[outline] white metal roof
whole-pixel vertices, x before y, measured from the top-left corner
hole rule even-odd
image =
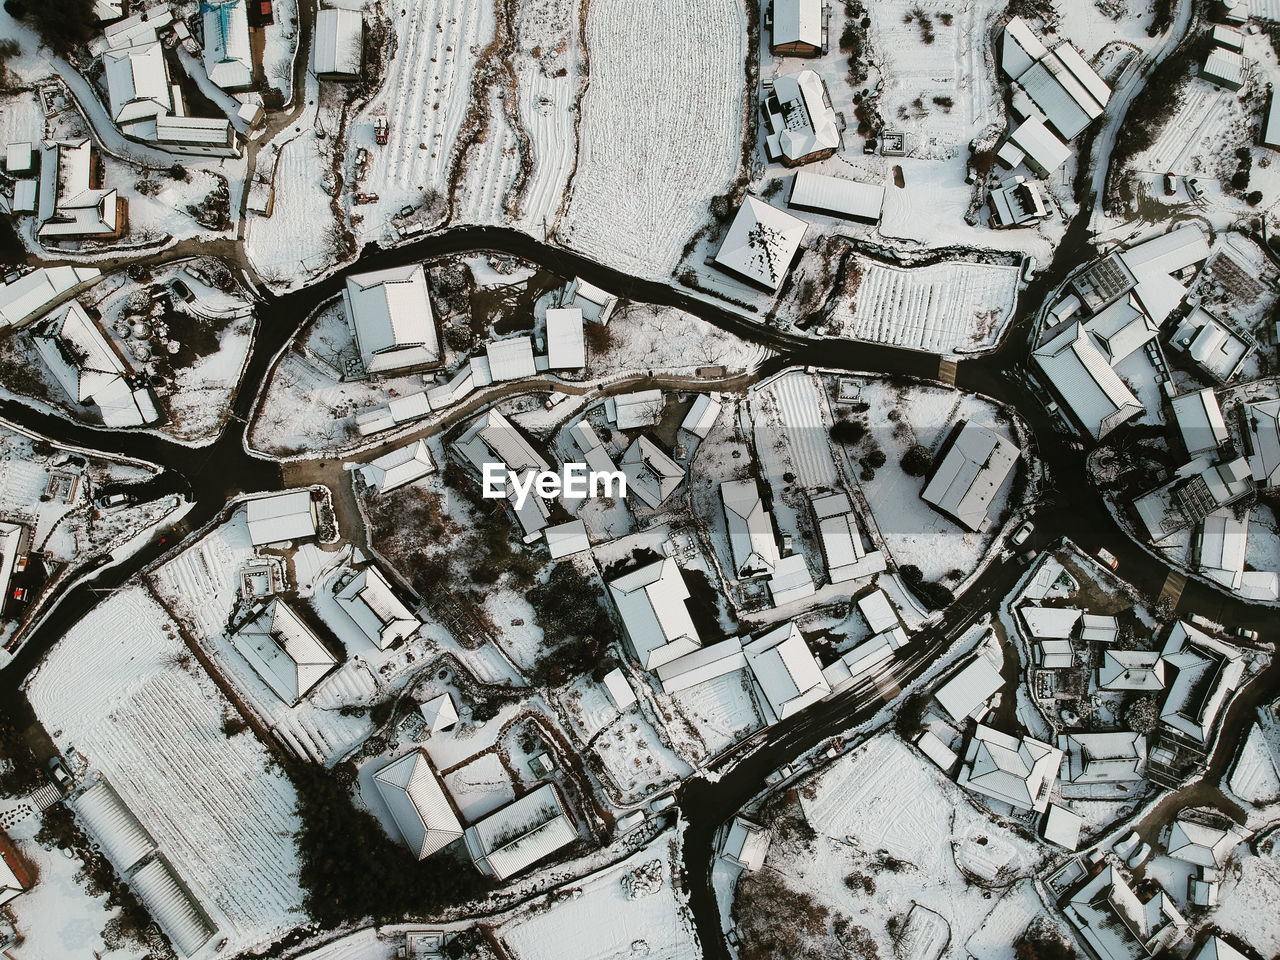
[[[260,614],[240,627],[231,638],[233,645],[249,663],[262,679],[286,704],[293,705],[337,664],[336,659],[290,606],[278,599],[273,599]]]
[[[749,666],[775,718],[779,720],[792,715],[826,696],[831,690],[816,660],[795,623],[789,621],[742,646]]]
[[[1026,157],[1031,159],[1039,172],[1046,176],[1056,171],[1069,159],[1071,152],[1069,147],[1064,143],[1037,117],[1029,117],[1011,132],[1009,139]]]
[[[33,213],[37,210],[38,187],[38,181],[33,179],[21,179],[14,182],[14,192],[12,204],[12,210],[16,213]]]
[[[747,664],[740,639],[730,638],[712,645],[697,649],[681,657],[658,666],[656,672],[665,692],[671,693],[704,683],[737,670],[745,669]]]
[[[977,656],[965,667],[935,693],[936,700],[956,722],[962,723],[977,711],[986,705],[1003,684],[1000,674],[984,656]]]
[[[921,494],[923,499],[954,518],[970,530],[982,530],[990,524],[989,513],[993,499],[1015,468],[1020,452],[1016,446],[990,429],[969,421],[964,424]]]
[[[786,44],[801,43],[820,49],[822,45],[822,0],[773,0],[773,12],[772,45],[778,46]]]
[[[761,827],[738,816],[733,819],[721,850],[725,857],[749,871],[759,870],[764,864],[770,843],[768,832]]]
[[[156,848],[156,842],[108,781],[103,778],[73,801],[75,810],[120,875],[126,875],[131,868]]]
[[[532,340],[527,335],[500,340],[486,342],[486,350],[491,376],[495,382],[516,380],[537,375]]]
[[[636,695],[627,681],[625,676],[620,668],[615,668],[606,674],[603,681],[611,699],[619,710],[625,710],[637,701]]]
[[[204,49],[203,60],[209,79],[219,87],[228,88],[247,86],[252,82],[252,59],[247,12],[247,0],[203,0],[201,7],[203,15]]]
[[[1001,69],[1012,79],[1016,79],[1047,53],[1047,49],[1022,17],[1013,17],[1006,25],[1002,36],[1000,52]]]
[[[681,428],[704,440],[718,418],[722,405],[719,400],[707,394],[699,394],[695,399],[689,411],[682,422]]]
[[[198,903],[163,854],[156,854],[129,877],[129,883],[152,917],[166,933],[176,949],[182,956],[189,956],[210,940],[216,930]]]
[[[1212,389],[1207,388],[1175,397],[1171,401],[1172,410],[1188,454],[1193,458],[1201,454],[1215,451],[1228,440],[1229,436],[1217,397]]]
[[[374,775],[373,782],[379,794],[387,805],[404,840],[417,858],[422,859],[440,850],[463,835],[461,824],[423,750],[416,749],[383,767]]]
[[[229,121],[225,118],[160,115],[156,117],[156,138],[158,142],[181,144],[199,144],[223,146],[235,146],[234,129]]]
[[[421,263],[348,276],[343,294],[348,320],[356,339],[366,372],[377,373],[434,363],[440,359],[440,352],[424,269]]]
[[[1144,412],[1142,405],[1115,372],[1077,321],[1034,353],[1034,359],[1072,412],[1094,438],[1099,439],[1121,423]]]
[[[335,600],[372,643],[384,650],[393,643],[410,635],[421,625],[420,621],[397,596],[378,567],[369,566],[355,574],[350,580],[335,592]]]
[[[546,313],[546,337],[548,364],[551,369],[582,369],[586,363],[586,350],[584,334],[584,323],[582,311],[577,308],[549,308]]]
[[[675,559],[665,558],[643,566],[610,582],[609,588],[631,643],[645,669],[652,669],[691,652],[702,644],[685,603],[690,594]]]
[[[1065,40],[1055,46],[1053,52],[1076,80],[1086,89],[1088,93],[1099,106],[1105,107],[1110,99],[1111,89],[1087,63],[1073,44]]]
[[[871,222],[878,222],[881,217],[884,195],[884,187],[844,178],[815,173],[807,170],[799,170],[795,176],[788,205],[814,211]]]
[[[157,40],[148,43],[105,51],[102,57],[110,104],[112,119],[119,125],[143,119],[151,119],[171,113],[173,109],[172,95],[162,47]]]
[[[498,880],[505,880],[576,840],[579,835],[566,814],[555,785],[548,783],[482,819],[467,830],[468,846],[480,869],[488,869]]]
[[[775,291],[780,287],[793,258],[803,240],[807,226],[804,221],[754,197],[747,196],[736,214],[715,257],[715,262],[722,267],[747,279]]]
[[[873,634],[879,634],[891,629],[900,622],[897,614],[884,591],[877,589],[858,599],[857,605],[860,612],[870,627]]]
[[[315,38],[313,54],[314,69],[317,75],[359,76],[361,68],[363,29],[362,15],[358,10],[326,8],[318,11],[315,22]]]
[[[435,466],[424,440],[419,439],[407,445],[392,450],[360,468],[361,475],[367,485],[380,492],[388,492],[434,472]]]
[[[1237,88],[1243,84],[1245,77],[1245,62],[1241,53],[1216,45],[1206,57],[1201,73],[1204,78],[1228,87]]]
[[[1055,803],[1050,803],[1043,834],[1045,839],[1072,851],[1077,849],[1083,821],[1081,816],[1066,808]]]
[[[251,541],[255,546],[259,546],[315,536],[317,531],[310,490],[298,490],[250,500],[247,505],[246,512]]]
[[[1210,253],[1207,237],[1199,225],[1193,223],[1182,225],[1175,229],[1129,247],[1120,253],[1119,257],[1138,280],[1157,273],[1172,274],[1206,260]]]

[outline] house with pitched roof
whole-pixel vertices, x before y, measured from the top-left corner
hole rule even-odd
[[[421,622],[398,597],[385,577],[377,567],[370,565],[346,578],[340,578],[336,584],[334,593],[337,603],[365,636],[380,649],[384,650],[391,645],[411,635],[421,626]]]
[[[651,508],[656,509],[670,497],[685,479],[686,471],[648,437],[640,434],[624,452],[619,464],[620,469],[627,479],[627,494],[636,496]]]
[[[1084,881],[1069,897],[1063,911],[1093,955],[1101,960],[1140,960],[1157,955],[1184,937],[1187,924],[1170,897],[1163,889],[1157,889],[1145,901],[1141,901],[1117,866],[1110,864]]]
[[[831,689],[809,647],[795,622],[790,621],[743,645],[743,651],[752,674],[763,696],[764,701],[773,720],[785,719],[828,695]]]
[[[555,785],[547,783],[483,818],[465,830],[466,845],[476,867],[483,874],[505,881],[577,840],[578,833],[566,810]]]
[[[381,768],[373,777],[373,785],[388,808],[403,839],[416,858],[421,860],[437,852],[462,837],[464,832],[458,814],[435,772],[425,751],[419,747]]]
[[[1047,809],[1050,793],[1063,759],[1063,753],[1060,749],[1026,736],[1019,739],[979,723],[970,741],[957,781],[963,787],[1019,809],[1042,813]]]
[[[202,0],[200,8],[202,14],[204,39],[203,60],[209,80],[225,90],[241,90],[251,86],[253,79],[253,56],[251,51],[247,4],[250,0]]]
[[[337,665],[337,660],[292,608],[278,598],[270,601],[231,635],[231,643],[273,692],[288,705],[293,706]]]
[[[747,195],[735,216],[714,259],[715,266],[769,292],[776,292],[781,286],[802,243],[807,227],[806,222],[754,197]]]
[[[40,223],[36,233],[41,240],[84,239],[113,239],[123,235],[127,226],[127,201],[114,189],[102,187],[101,164],[97,162],[92,141],[86,138],[81,140],[47,141],[43,143],[37,217]]]
[[[442,358],[424,270],[421,263],[348,276],[343,292],[344,306],[347,320],[357,344],[365,371],[372,376],[439,364]]]
[[[679,566],[673,558],[664,558],[644,565],[609,582],[609,590],[622,620],[627,637],[643,668],[649,671],[701,648],[701,641],[685,602],[690,595]]]

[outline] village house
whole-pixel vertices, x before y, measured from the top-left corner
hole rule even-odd
[[[935,464],[928,482],[921,494],[922,499],[970,530],[985,531],[991,524],[990,510],[992,501],[1014,470],[1020,455],[1017,447],[988,428],[965,421],[953,436],[941,462]]]
[[[961,786],[1018,809],[1042,813],[1047,809],[1050,792],[1058,774],[1063,758],[1062,750],[1027,736],[1017,738],[979,723],[970,740],[957,781]]]
[[[347,577],[341,578],[335,583],[334,595],[338,604],[369,641],[382,650],[412,635],[421,626],[421,622],[398,597],[385,577],[377,567],[371,565]]]
[[[337,661],[307,624],[283,600],[275,598],[234,631],[231,638],[232,644],[273,692],[287,705],[293,706],[337,665]]]
[[[318,514],[310,490],[302,489],[253,499],[248,502],[246,512],[250,539],[254,546],[267,546],[284,542],[315,537],[318,529]]]
[[[253,65],[247,7],[249,0],[202,0],[204,45],[203,56],[204,65],[210,81],[227,91],[246,89],[252,85]]]
[[[770,51],[776,56],[817,57],[827,50],[827,21],[823,8],[823,0],[773,0],[770,5],[771,25]]]
[[[769,292],[778,291],[799,250],[807,227],[806,222],[753,197],[747,195],[735,216],[714,259],[716,266]]]
[[[343,292],[343,300],[347,321],[355,338],[365,372],[370,375],[379,375],[438,364],[442,358],[424,270],[421,263],[348,276]]]
[[[102,167],[90,139],[45,142],[42,149],[40,188],[37,215],[40,224],[36,235],[42,240],[87,239],[114,239],[123,235],[127,227],[127,201],[114,189],[102,187]]]
[[[647,564],[614,579],[608,585],[631,646],[644,669],[651,670],[701,648],[701,640],[685,603],[690,595],[679,566],[674,559],[665,558]]]
[[[804,70],[797,74],[776,77],[762,105],[769,132],[766,137],[766,152],[770,161],[780,161],[788,167],[824,159],[833,155],[842,142],[840,120],[831,104],[824,82],[814,70]]]
[[[492,813],[467,828],[464,835],[468,851],[480,872],[503,882],[577,840],[578,834],[568,815],[555,785],[547,783],[522,797]]]
[[[832,691],[797,625],[792,620],[743,645],[743,651],[752,674],[762,693],[772,720],[781,720],[793,715],[828,695]]]
[[[464,836],[458,814],[438,778],[425,751],[418,748],[384,766],[373,776],[373,784],[389,811],[403,839],[416,858],[422,860]]]
[[[325,80],[348,80],[360,78],[362,65],[363,43],[363,20],[359,10],[340,8],[323,8],[316,13],[313,55],[313,68],[317,78]]]

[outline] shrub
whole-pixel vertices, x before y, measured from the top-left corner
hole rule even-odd
[[[903,471],[910,476],[923,477],[933,465],[933,458],[929,449],[921,445],[917,444],[909,448],[902,457],[900,464]]]
[[[1249,186],[1250,178],[1250,171],[1243,169],[1238,169],[1233,175],[1231,179],[1231,185],[1234,189],[1242,191]]]
[[[875,469],[882,467],[886,462],[886,456],[882,450],[877,447],[868,452],[861,462],[865,465]]]
[[[863,422],[854,420],[837,420],[830,429],[831,440],[844,445],[855,445],[862,440],[866,433],[866,426]]]
[[[1245,195],[1245,199],[1248,204],[1252,206],[1256,206],[1263,200],[1263,193],[1259,190],[1254,190]]]

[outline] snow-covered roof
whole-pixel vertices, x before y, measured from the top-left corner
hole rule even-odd
[[[772,7],[773,16],[772,37],[772,45],[776,47],[791,44],[800,44],[820,50],[823,42],[822,0],[773,0]]]
[[[1020,608],[1020,614],[1031,636],[1036,639],[1063,638],[1070,637],[1081,617],[1081,610],[1077,608],[1059,608],[1034,605],[1026,605]]]
[[[1158,651],[1122,650],[1109,650],[1104,650],[1102,662],[1098,668],[1097,684],[1100,689],[1117,691],[1124,690],[1156,691],[1164,689],[1165,683],[1164,662]]]
[[[5,171],[12,176],[16,176],[32,171],[34,154],[32,143],[28,141],[17,141],[6,144]]]
[[[584,333],[584,321],[582,311],[577,308],[549,308],[546,313],[546,338],[548,365],[550,369],[582,369],[586,363],[586,349]]]
[[[1241,836],[1235,829],[1214,826],[1180,818],[1174,821],[1170,828],[1167,850],[1169,856],[1198,866],[1221,870],[1231,853],[1241,841]]]
[[[375,788],[389,809],[402,837],[416,858],[420,860],[442,849],[462,836],[464,832],[457,815],[432,767],[425,751],[418,748],[384,766],[372,777]]]
[[[246,0],[202,0],[201,9],[203,16],[204,48],[203,60],[210,81],[226,90],[248,86],[252,83],[252,58]]]
[[[579,518],[564,523],[547,527],[543,532],[552,559],[557,559],[590,549],[590,543],[584,522]]]
[[[1244,37],[1243,32],[1237,28],[1224,24],[1215,24],[1212,29],[1211,34],[1214,44],[1224,47],[1230,50],[1243,51]]]
[[[717,420],[722,407],[721,401],[708,394],[698,394],[681,424],[681,428],[688,431],[701,439],[705,439]]]
[[[656,671],[664,692],[671,693],[704,683],[734,671],[744,669],[747,664],[739,638],[729,638],[711,645],[699,648],[685,655],[658,666]]]
[[[983,530],[990,525],[989,511],[994,497],[1013,471],[1020,454],[1016,446],[990,429],[969,421],[964,424],[921,494],[923,499],[971,530]]]
[[[1022,17],[1014,16],[1006,25],[1002,35],[1000,49],[1000,64],[1003,71],[1012,79],[1017,79],[1035,63],[1047,54],[1047,48]]]
[[[335,592],[335,600],[368,639],[380,649],[385,649],[393,643],[413,634],[422,623],[397,596],[378,567],[368,566],[354,575]]]
[[[1229,436],[1217,397],[1211,387],[1174,397],[1171,402],[1172,411],[1188,455],[1194,458],[1202,454],[1215,451],[1228,440]]]
[[[780,556],[774,534],[771,515],[764,507],[756,479],[747,479],[721,482],[720,491],[727,523],[729,541],[734,562],[734,577],[738,578],[767,574],[773,569]]]
[[[1245,665],[1242,652],[1238,648],[1210,636],[1182,621],[1177,621],[1161,652],[1167,666],[1175,671],[1161,708],[1161,721],[1170,727],[1206,744],[1210,739],[1218,717],[1230,693],[1238,687],[1243,675]]]
[[[900,622],[897,614],[884,590],[877,589],[858,599],[857,604],[859,611],[867,622],[873,634],[879,634],[898,626]]]
[[[623,454],[620,463],[620,468],[627,478],[627,496],[635,494],[650,507],[656,509],[679,487],[685,476],[685,470],[644,434],[636,438]]]
[[[537,375],[532,339],[526,335],[486,343],[486,353],[492,378],[495,382],[517,380]]]
[[[20,524],[7,521],[0,520],[0,599],[8,596],[8,587],[17,562],[18,553],[23,537],[23,528]]]
[[[564,298],[566,306],[576,308],[582,311],[584,319],[592,322],[607,323],[617,303],[617,297],[576,276],[566,288]]]
[[[496,462],[517,473],[530,469],[542,471],[548,470],[549,466],[543,457],[536,452],[516,427],[496,409],[491,409],[477,419],[459,439],[456,444],[479,471],[483,471],[485,462]]]
[[[103,36],[109,48],[116,49],[155,40],[159,30],[173,23],[173,13],[167,7],[157,6],[133,15],[103,28]]]
[[[1074,784],[1117,783],[1141,781],[1145,775],[1147,756],[1147,740],[1145,735],[1131,731],[1111,732],[1075,732],[1058,736],[1058,745],[1065,755],[1064,778]]]
[[[1099,439],[1127,420],[1142,413],[1144,407],[1120,378],[1094,343],[1084,331],[1080,323],[1076,322],[1033,353],[1034,359],[1066,404],[1092,437]]]
[[[959,759],[955,752],[931,730],[925,728],[915,740],[915,745],[944,772],[949,773],[954,767]]]
[[[567,815],[555,785],[548,783],[486,817],[466,830],[467,845],[478,869],[504,881],[578,839],[577,831]]]
[[[770,843],[769,834],[764,828],[737,815],[733,820],[725,837],[722,849],[723,856],[750,872],[758,871],[764,864]]]
[[[1271,91],[1268,97],[1268,104],[1261,141],[1263,145],[1276,149],[1280,149],[1280,94],[1280,84],[1271,79]]]
[[[1048,805],[1050,789],[1057,776],[1063,757],[1061,750],[1029,737],[1018,739],[979,723],[973,736],[957,781],[961,786],[1019,808],[1043,812]]]
[[[970,717],[985,709],[990,700],[1003,684],[1000,674],[984,656],[977,656],[950,680],[935,692],[935,698],[948,714],[958,723],[962,723]]]
[[[607,401],[612,411],[612,418],[619,430],[631,430],[653,425],[658,422],[664,406],[664,395],[660,389],[652,389],[622,394],[611,398]]]
[[[284,601],[273,598],[261,612],[240,627],[231,638],[234,646],[264,681],[286,704],[294,705],[337,664],[337,660],[325,647],[316,635]]]
[[[162,45],[154,40],[143,44],[105,51],[102,56],[112,119],[121,126],[171,113],[173,109],[172,95]]]
[[[38,180],[28,179],[22,179],[14,181],[14,190],[11,208],[14,213],[33,213],[37,210],[39,187]]]
[[[1087,64],[1071,44],[1064,40],[1029,67],[1018,77],[1017,82],[1045,116],[1049,124],[1067,141],[1073,139],[1093,120],[1101,115],[1110,95],[1110,89]]]
[[[0,286],[0,326],[14,325],[39,312],[57,297],[78,284],[98,277],[100,273],[96,268],[64,266],[36,269]]]
[[[127,875],[128,871],[157,847],[154,839],[106,779],[102,779],[75,799],[74,806],[76,812],[120,875]]]
[[[1083,329],[1093,337],[1109,363],[1114,366],[1156,338],[1158,332],[1141,307],[1135,294],[1131,293],[1128,297],[1122,297],[1085,322]]]
[[[1248,437],[1250,452],[1248,459],[1252,477],[1257,483],[1268,486],[1280,485],[1280,400],[1245,402],[1244,407],[1245,419],[1248,426]]]
[[[802,169],[795,176],[787,206],[873,223],[881,219],[885,187],[844,178],[815,173]]]
[[[1094,955],[1103,960],[1129,960],[1156,955],[1181,936],[1187,924],[1168,895],[1162,890],[1153,893],[1145,903],[1140,901],[1116,866],[1108,864],[1072,893],[1064,911]]]
[[[685,602],[690,595],[681,571],[674,559],[664,558],[645,565],[610,582],[609,588],[632,646],[645,669],[652,669],[692,652],[702,645]]]
[[[198,902],[163,854],[157,853],[129,877],[129,883],[152,917],[169,938],[176,950],[183,956],[190,956],[211,939],[217,930]]]
[[[187,144],[221,146],[236,149],[235,132],[231,122],[225,118],[160,115],[155,118],[156,142],[164,144]]]
[[[625,710],[637,701],[635,694],[621,669],[616,667],[605,675],[603,682],[610,697],[618,710]]]
[[[1245,60],[1241,53],[1218,46],[1214,46],[1207,56],[1201,70],[1201,77],[1234,90],[1242,87],[1245,77]]]
[[[40,191],[37,218],[41,223],[37,233],[41,237],[109,236],[117,233],[122,226],[120,219],[122,204],[114,189],[91,188],[93,149],[92,142],[88,138],[77,141],[45,141],[42,148]]]
[[[786,623],[743,645],[747,662],[763,694],[775,720],[781,720],[796,713],[830,693],[830,687],[798,627],[794,621]]]
[[[421,263],[348,276],[343,293],[348,322],[355,336],[365,370],[372,374],[436,363],[442,358],[424,270]]]
[[[246,513],[251,541],[256,547],[298,539],[314,537],[317,532],[315,511],[312,503],[310,490],[297,490],[249,500]]]
[[[1026,119],[1010,133],[1009,141],[1015,145],[1041,176],[1048,176],[1060,168],[1070,157],[1070,148],[1064,143],[1037,117],[1032,116]]]
[[[817,524],[824,559],[827,565],[828,578],[832,584],[863,578],[884,571],[887,565],[882,551],[867,552],[864,548],[857,518],[852,509],[847,496],[843,494],[833,494],[814,499],[811,504]]]
[[[431,733],[441,732],[447,730],[455,725],[459,718],[456,706],[450,693],[445,692],[425,702],[421,703],[419,709]]]
[[[811,596],[817,591],[806,560],[803,554],[797,553],[780,558],[774,565],[768,580],[771,600],[776,608]]]
[[[1037,641],[1033,649],[1036,659],[1037,665],[1045,669],[1068,669],[1073,666],[1074,660],[1073,648],[1070,640],[1063,638],[1047,638]]]
[[[1083,819],[1080,815],[1056,803],[1050,803],[1043,831],[1044,838],[1071,851],[1077,850]]]
[[[1141,281],[1145,276],[1159,274],[1170,275],[1206,260],[1210,253],[1208,239],[1199,225],[1193,223],[1184,225],[1127,248],[1118,255],[1137,280]]]
[[[766,140],[771,158],[782,158],[784,162],[799,163],[816,154],[834,150],[840,146],[841,138],[837,117],[821,77],[816,71],[805,69],[796,74],[783,75],[774,78],[772,96],[763,101],[771,133]]]
[[[361,68],[363,37],[363,21],[359,10],[340,8],[325,8],[316,13],[313,56],[314,71],[319,76],[359,77]]]
[[[394,449],[359,468],[364,482],[374,490],[384,493],[399,488],[435,471],[435,465],[424,440],[420,439],[405,446]]]
[[[1216,935],[1212,935],[1203,945],[1198,952],[1194,954],[1192,960],[1247,960],[1246,956]]]
[[[1235,589],[1243,578],[1247,548],[1249,517],[1247,513],[1238,519],[1232,510],[1225,508],[1213,512],[1203,519],[1198,540],[1197,562],[1202,572],[1231,589]]]
[[[1118,622],[1116,617],[1111,615],[1102,615],[1086,612],[1082,614],[1080,639],[1085,642],[1098,643],[1112,643],[1118,635]]]
[[[803,240],[807,225],[804,221],[754,197],[748,196],[738,210],[714,259],[717,265],[771,291],[775,291],[780,287],[793,259]]]

